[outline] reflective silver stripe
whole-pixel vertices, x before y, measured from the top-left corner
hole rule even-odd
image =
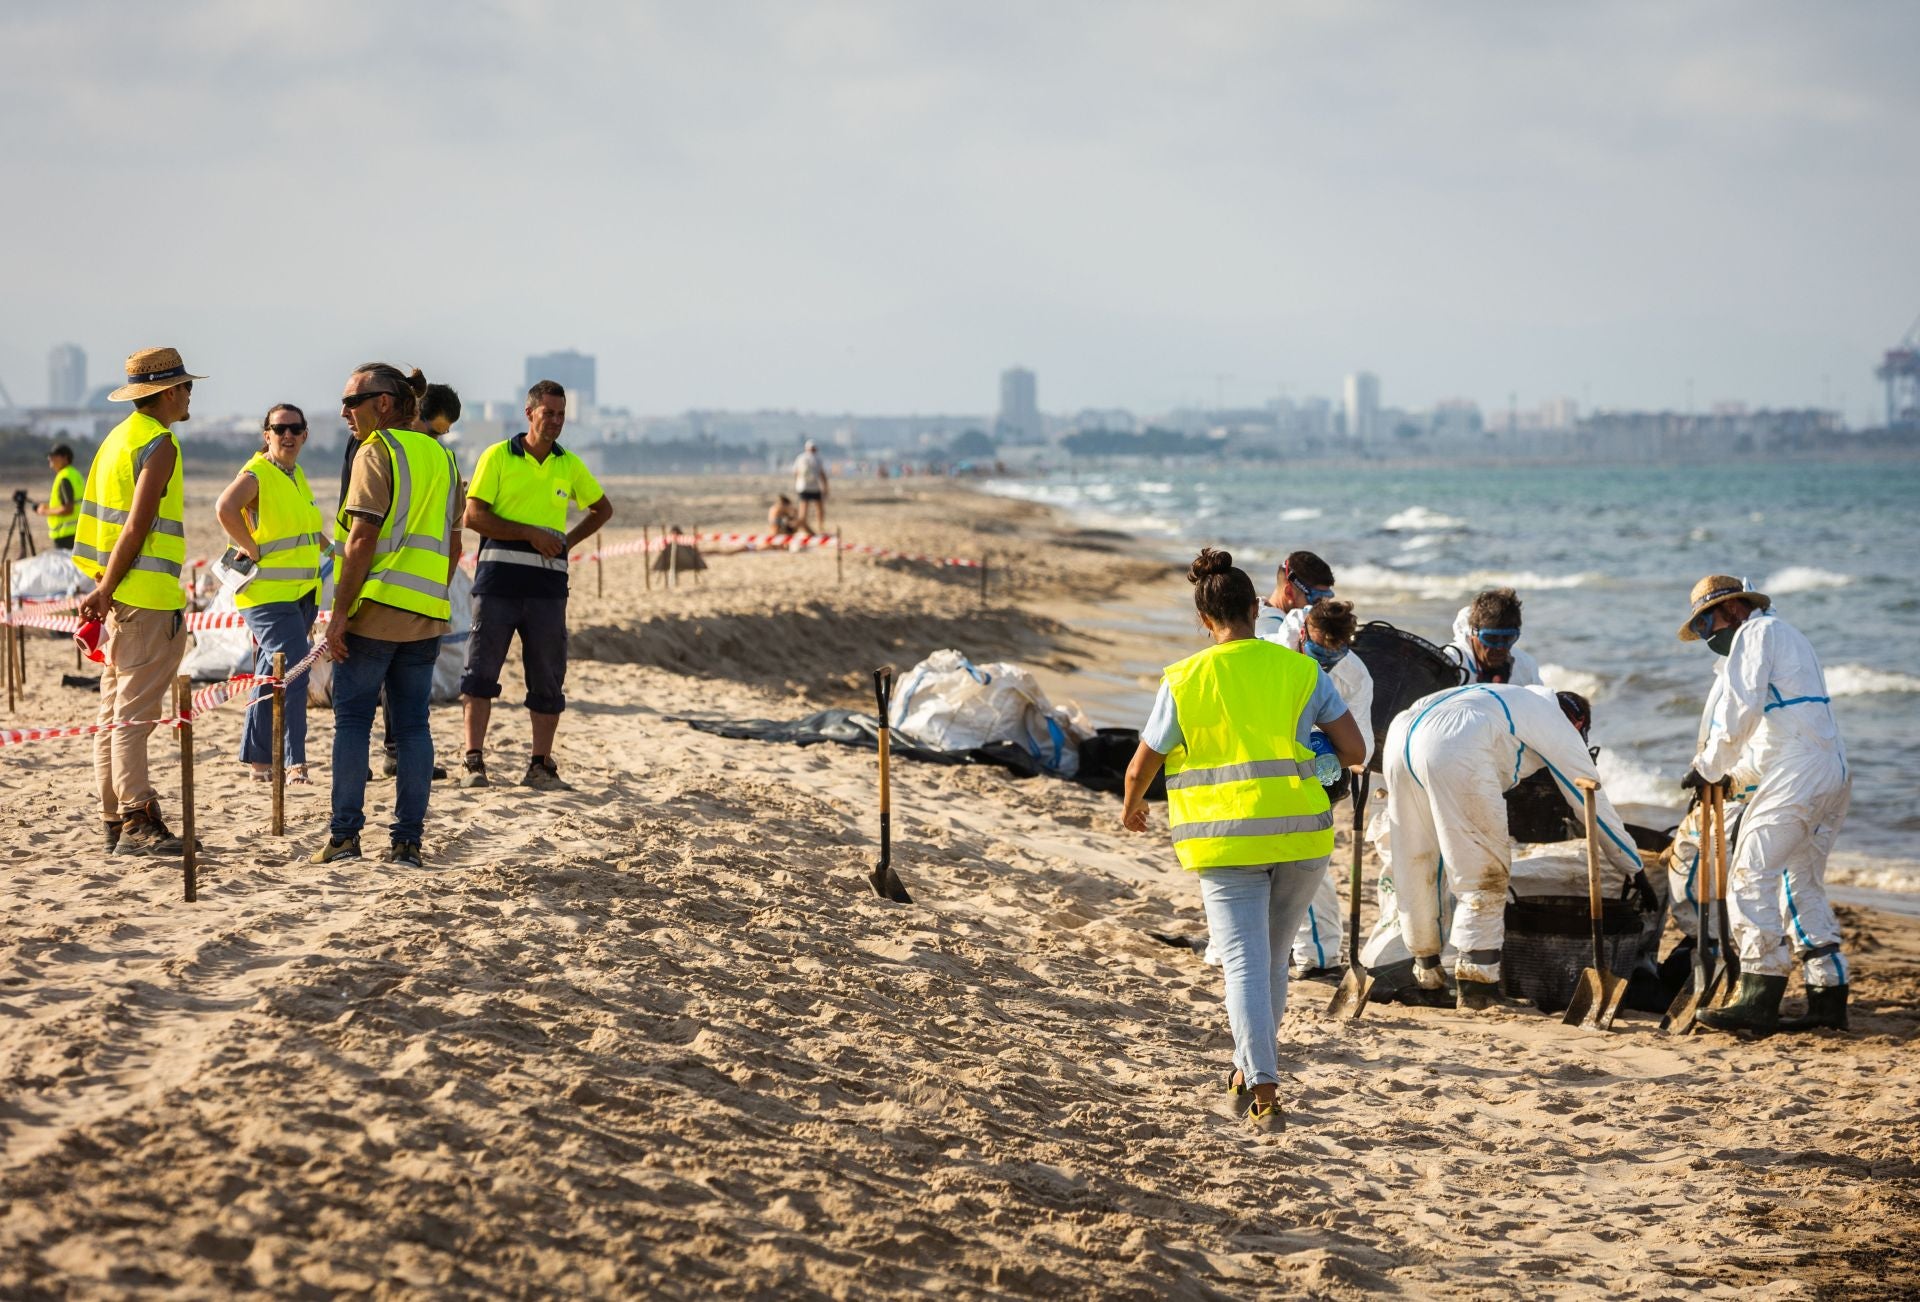
[[[444,581],[439,582],[392,569],[388,569],[371,576],[369,583],[384,584],[417,592],[439,599],[447,599],[449,584]]]
[[[483,564],[504,563],[561,572],[567,571],[569,564],[566,556],[546,557],[536,552],[523,552],[483,546],[478,555],[479,562]]]
[[[1169,789],[1269,778],[1312,778],[1317,776],[1313,763],[1286,759],[1277,759],[1231,764],[1208,768],[1188,769],[1167,778],[1166,785]]]
[[[156,517],[151,527],[150,533],[180,537],[184,538],[184,522]]]
[[[103,553],[91,545],[76,541],[71,554],[77,559],[84,559],[104,563],[108,557],[108,553]]]
[[[256,571],[256,578],[260,580],[277,581],[298,581],[315,580],[318,576],[317,566],[309,568],[275,567],[262,567]]]
[[[139,555],[129,569],[159,572],[177,578],[182,574],[183,566],[182,562],[170,561],[153,555]]]
[[[408,549],[425,551],[443,557],[451,556],[450,541],[427,534],[405,533],[397,536],[385,535],[376,542],[375,557],[392,555]]]
[[[258,548],[261,555],[265,555],[306,546],[318,546],[323,540],[318,533],[304,533],[295,536],[259,543]]]
[[[405,450],[398,438],[385,439],[394,480],[393,499],[382,527],[381,545],[376,548],[376,555],[398,551],[403,544],[393,539],[404,535],[404,527],[413,503],[410,474]]]
[[[1223,820],[1181,824],[1171,827],[1171,838],[1174,842],[1202,838],[1256,837],[1325,831],[1333,828],[1333,817],[1330,810],[1322,814]]]
[[[112,523],[125,524],[130,517],[130,512],[106,507],[90,500],[84,500],[80,507],[80,514]]]

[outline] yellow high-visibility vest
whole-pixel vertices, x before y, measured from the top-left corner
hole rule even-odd
[[[171,430],[138,409],[111,431],[88,467],[72,558],[78,567],[97,582],[104,575],[106,563],[131,513],[138,471],[146,458],[164,442],[174,449],[174,465],[154,521],[133,564],[113,594],[114,600],[138,607],[159,610],[181,610],[186,604],[180,581],[185,559],[182,457]]]
[[[85,479],[77,468],[70,464],[56,472],[50,493],[47,521],[49,537],[55,541],[76,536],[79,522],[79,507],[85,492]],[[64,512],[58,510],[62,483],[68,485],[73,506]]]
[[[255,453],[243,469],[253,475],[259,487],[252,533],[259,550],[259,565],[255,577],[235,594],[236,607],[244,609],[266,604],[295,602],[319,589],[319,565],[324,525],[303,470],[297,464],[289,474],[263,453]]]
[[[382,439],[390,458],[393,477],[393,503],[381,527],[369,576],[354,607],[371,600],[440,620],[450,620],[451,537],[457,472],[452,452],[429,435],[409,430],[376,430],[367,437]]]
[[[1298,722],[1317,686],[1320,670],[1311,658],[1257,638],[1218,644],[1165,669],[1183,741],[1166,758],[1169,821],[1177,854],[1186,869],[1255,866],[1329,856],[1333,848],[1332,817],[1327,793],[1315,776],[1313,752],[1298,740]]]

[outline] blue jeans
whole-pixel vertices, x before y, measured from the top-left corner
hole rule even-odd
[[[1234,1043],[1234,1061],[1248,1086],[1278,1083],[1277,1028],[1285,1012],[1291,945],[1330,861],[1325,857],[1256,867],[1213,868],[1200,871],[1202,895],[1212,940],[1223,962],[1227,1010]]]
[[[401,643],[347,634],[348,659],[333,666],[334,725],[331,836],[335,841],[360,832],[365,825],[364,800],[369,773],[368,752],[372,722],[383,687],[386,691],[398,757],[396,805],[391,830],[392,841],[421,842],[435,756],[429,728],[429,705],[439,637]]]
[[[317,599],[312,593],[295,602],[269,603],[240,610],[257,645],[254,666],[255,675],[271,675],[273,653],[285,653],[287,669],[291,669],[311,650],[310,633],[317,613]],[[271,763],[271,691],[258,687],[249,707],[242,736],[241,761],[262,764]],[[304,676],[287,690],[284,703],[285,763],[290,766],[306,763],[307,680]]]

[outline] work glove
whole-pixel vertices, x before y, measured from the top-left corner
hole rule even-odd
[[[1701,791],[1708,788],[1717,787],[1724,793],[1731,793],[1731,784],[1730,779],[1708,780],[1695,769],[1690,769],[1681,781],[1682,788],[1691,791]]]
[[[1644,869],[1636,872],[1627,884],[1625,897],[1633,900],[1639,912],[1644,914],[1654,912],[1660,908],[1660,900]]]

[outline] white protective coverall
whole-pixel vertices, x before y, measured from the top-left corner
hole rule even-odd
[[[1442,954],[1441,891],[1450,888],[1455,898],[1450,936],[1457,979],[1498,983],[1512,850],[1504,792],[1544,766],[1584,822],[1584,803],[1575,779],[1598,779],[1587,746],[1547,688],[1489,684],[1450,688],[1420,699],[1395,719],[1386,739],[1383,767],[1388,791],[1389,849],[1402,937],[1413,956]],[[1596,798],[1599,847],[1612,872],[1602,889],[1614,896],[1641,867],[1637,850],[1605,791]],[[1421,971],[1422,985],[1439,985],[1438,967]]]
[[[1470,682],[1477,673],[1479,668],[1470,643],[1471,619],[1469,606],[1459,609],[1454,622],[1452,642],[1444,649],[1450,656],[1467,669]],[[1510,651],[1512,662],[1508,686],[1534,686],[1543,685],[1537,662],[1531,654],[1515,645]]]
[[[1677,929],[1687,935],[1697,937],[1700,871],[1709,862],[1703,851],[1703,804],[1695,804],[1683,818],[1664,862],[1667,878],[1669,913]],[[1732,789],[1728,799],[1727,817],[1730,835],[1737,838],[1746,803],[1757,789],[1758,771],[1750,741],[1731,773]],[[1719,661],[1701,718],[1696,741],[1696,750],[1706,745],[1725,690],[1724,660]]]
[[[1827,858],[1851,804],[1850,776],[1822,669],[1808,638],[1784,620],[1763,609],[1737,628],[1729,654],[1719,665],[1707,736],[1691,766],[1709,781],[1734,775],[1749,761],[1759,776],[1741,821],[1730,870],[1728,906],[1743,973],[1787,976],[1798,957],[1807,987],[1847,985],[1847,967],[1840,951],[1841,932],[1823,888]]]
[[[1337,967],[1341,961],[1345,922],[1337,880],[1344,883],[1349,873],[1331,860],[1293,944],[1293,966],[1309,971]],[[1371,760],[1374,744],[1372,719],[1373,679],[1361,658],[1349,652],[1328,672],[1362,734],[1367,761]],[[1256,627],[1261,637],[1297,651],[1303,651],[1307,609],[1290,610],[1272,631]],[[1336,805],[1336,827],[1351,825],[1351,796],[1344,804]]]

